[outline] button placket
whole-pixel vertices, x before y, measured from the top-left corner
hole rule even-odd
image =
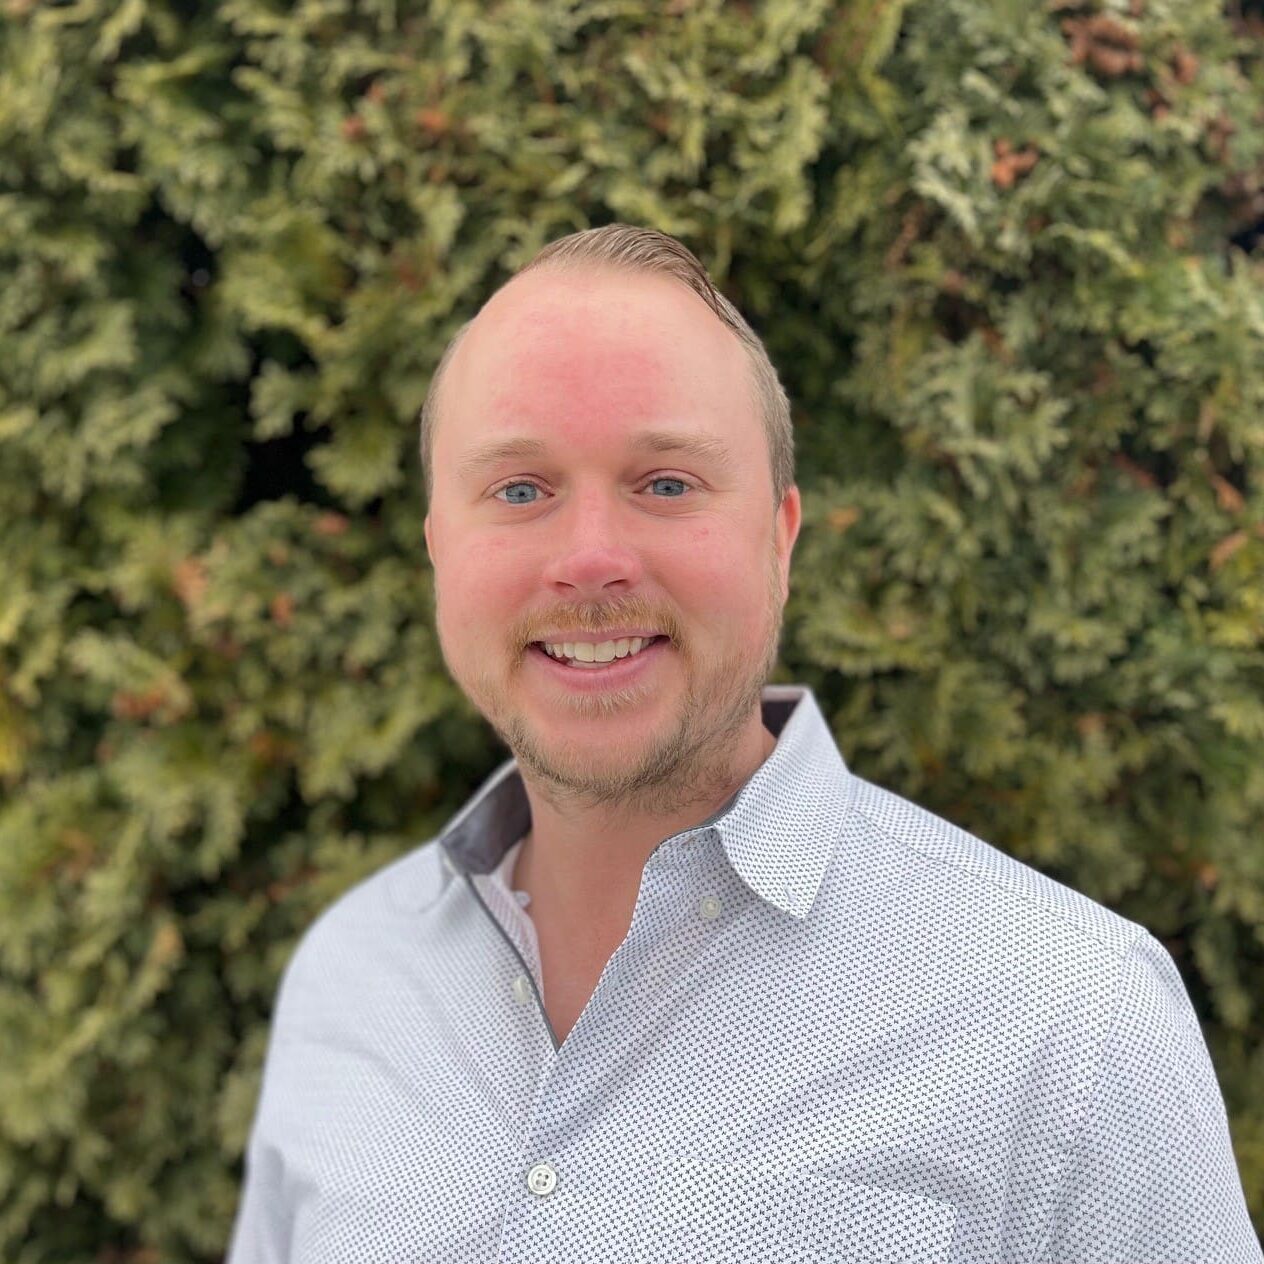
[[[698,898],[695,907],[697,916],[705,922],[712,922],[719,918],[723,909],[723,903],[719,896],[711,891]],[[714,827],[708,827],[696,834],[696,843],[701,844],[714,842],[718,837],[718,830]],[[698,860],[703,860],[699,855]]]

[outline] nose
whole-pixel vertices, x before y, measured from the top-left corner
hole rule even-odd
[[[626,592],[639,586],[644,574],[640,553],[628,536],[630,525],[621,514],[621,508],[613,499],[597,491],[577,496],[557,519],[557,535],[547,546],[551,555],[543,570],[544,579],[559,595],[572,599],[586,599]]]

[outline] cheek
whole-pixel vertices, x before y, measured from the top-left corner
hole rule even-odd
[[[768,559],[766,550],[760,551],[741,534],[699,525],[691,530],[672,551],[666,563],[670,571],[669,583],[682,604],[708,617],[707,622],[724,623],[736,632],[759,624],[766,601]]]
[[[531,571],[523,563],[522,551],[514,549],[510,541],[492,538],[481,540],[471,539],[467,546],[451,555],[435,579],[442,619],[448,631],[455,634],[458,628],[466,642],[495,641],[503,633],[505,625],[527,602],[531,587]]]

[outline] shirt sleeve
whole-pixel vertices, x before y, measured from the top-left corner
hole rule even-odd
[[[1251,1224],[1232,1149],[1223,1102],[1201,1030],[1181,978],[1167,950],[1148,932],[1135,943],[1124,961],[1116,1011],[1102,1051],[1097,1081],[1067,1159],[1044,1251],[1038,1258],[1047,1264],[1263,1264],[1260,1243]]]
[[[282,1066],[282,1048],[293,978],[299,966],[300,952],[296,951],[281,976],[270,1026],[258,1097],[244,1159],[244,1174],[225,1264],[289,1264],[291,1255],[292,1215],[285,1186],[283,1162],[273,1135],[270,1118],[278,1098],[284,1099],[287,1068]]]
[[[288,1216],[280,1195],[279,1183],[274,1178],[274,1165],[269,1162],[269,1156],[252,1142],[245,1158],[245,1173],[237,1212],[225,1264],[289,1264]]]

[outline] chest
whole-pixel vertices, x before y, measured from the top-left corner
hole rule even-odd
[[[289,1222],[290,1258],[325,1264],[410,1258],[451,1260],[600,1259],[614,1264],[677,1264],[682,1260],[807,1264],[833,1259],[921,1262],[1031,1256],[1044,1228],[1048,1189],[1092,1078],[1085,1071],[1109,1014],[1042,986],[1018,952],[994,952],[985,964],[949,926],[927,920],[919,937],[873,922],[871,901],[800,923],[719,880],[677,884],[669,876],[645,889],[634,922],[588,937],[542,916],[538,928],[541,994],[561,1050],[548,1039],[515,942],[473,900],[435,911],[424,939],[389,965],[360,962],[336,1009],[323,999],[272,1053],[256,1152]]]
[[[564,1042],[595,992],[607,965],[626,935],[627,924],[616,923],[602,929],[601,934],[576,934],[540,918],[536,923],[536,931],[544,1008],[557,1041]]]
[[[1053,1081],[1031,1058],[1051,1053],[1048,1031],[1035,1031],[1020,1066],[1014,1048],[980,1047],[988,1034],[944,1023],[960,997],[902,994],[877,1005],[871,992],[849,989],[847,970],[827,986],[810,987],[772,947],[756,971],[683,935],[675,946],[628,940],[605,961],[593,950],[584,969],[561,941],[544,950],[546,1010],[564,1047],[555,1052],[541,1036],[532,996],[513,992],[521,964],[507,955],[474,984],[467,966],[478,944],[465,941],[411,991],[401,1012],[402,981],[367,980],[353,1015],[341,1016],[337,1038],[288,1040],[275,1049],[256,1151],[288,1219],[289,1258],[323,1264],[415,1258],[450,1260],[602,1259],[615,1264],[677,1264],[682,1260],[802,1264],[841,1259],[947,1264],[953,1233],[1004,1222],[1025,1236],[1040,1231],[1039,1206],[1014,1204],[1007,1173],[1047,1170],[1064,1141],[1014,1117],[1032,1082]],[[985,1239],[974,1259],[999,1252]]]

